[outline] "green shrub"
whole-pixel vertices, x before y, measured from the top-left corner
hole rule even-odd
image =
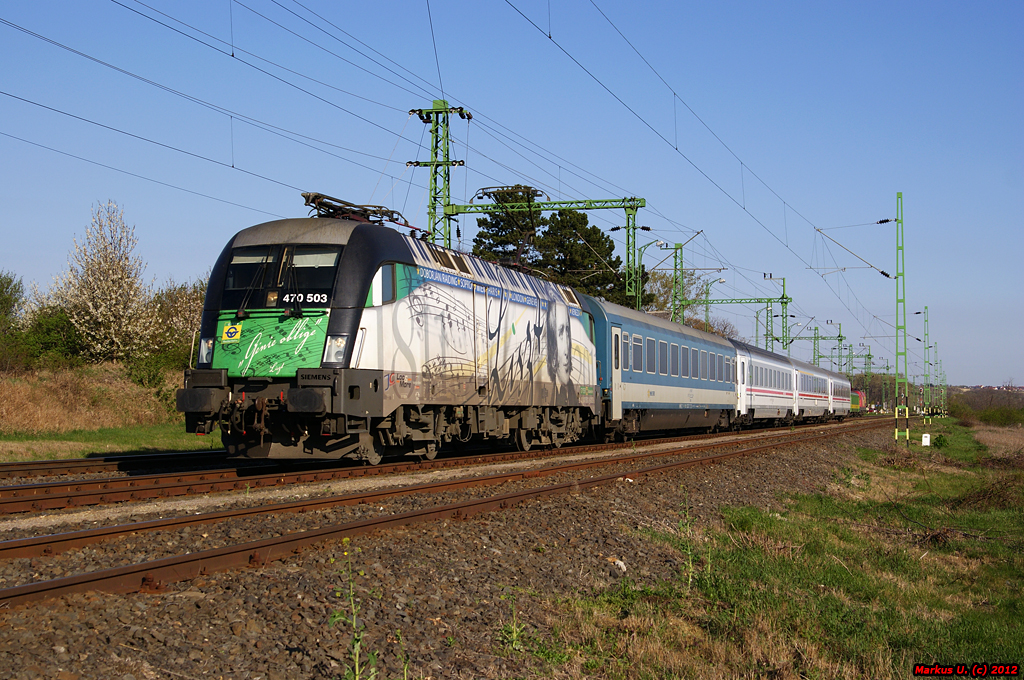
[[[1007,406],[1000,406],[983,410],[977,414],[977,418],[982,422],[989,425],[1000,426],[1010,426],[1024,423],[1024,408],[1015,408]]]

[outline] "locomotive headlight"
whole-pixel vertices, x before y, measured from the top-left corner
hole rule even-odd
[[[329,335],[326,339],[326,345],[323,359],[323,363],[328,364],[339,364],[343,363],[349,338],[349,335],[339,335],[335,336]]]
[[[197,363],[199,365],[208,365],[212,364],[214,345],[214,338],[201,338],[199,342],[199,347]]]

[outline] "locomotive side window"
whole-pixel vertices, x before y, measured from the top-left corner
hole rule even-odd
[[[643,337],[634,334],[633,339],[633,372],[643,372]]]
[[[365,304],[366,307],[378,306],[395,300],[395,266],[392,264],[385,264],[380,267],[375,274],[372,280]]]
[[[658,358],[659,366],[658,366],[660,375],[668,375],[668,343],[664,341],[659,341],[658,350],[659,354]]]
[[[646,347],[647,355],[646,372],[652,374],[656,373],[656,350],[655,352],[656,342],[654,339],[648,338]]]
[[[679,376],[679,356],[678,345],[673,343],[670,347],[670,372],[672,376]]]

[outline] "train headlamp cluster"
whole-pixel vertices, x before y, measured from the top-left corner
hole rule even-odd
[[[325,354],[324,352],[323,363],[328,364],[340,364],[344,362],[345,353],[349,339],[349,335],[328,335],[326,339]]]

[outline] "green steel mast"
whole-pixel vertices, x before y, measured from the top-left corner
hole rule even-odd
[[[928,307],[926,304],[923,311],[924,321],[924,424],[931,424],[932,420],[931,415],[932,392],[931,385],[931,370],[929,336],[929,328]]]
[[[903,434],[906,444],[909,448],[909,407],[908,396],[909,382],[908,349],[906,311],[904,230],[903,207],[902,192],[897,192],[896,239],[896,342],[895,417],[895,433],[894,438],[898,442],[900,436],[901,414],[903,419]]]
[[[431,126],[431,161],[409,161],[406,166],[431,167],[429,187],[428,220],[428,234],[433,243],[441,242],[444,247],[451,248],[451,219],[446,209],[450,202],[450,168],[464,165],[464,161],[450,159],[450,114],[457,113],[462,119],[471,120],[473,115],[462,107],[450,107],[446,100],[434,100],[432,108],[410,110],[410,115],[417,114],[422,122]]]

